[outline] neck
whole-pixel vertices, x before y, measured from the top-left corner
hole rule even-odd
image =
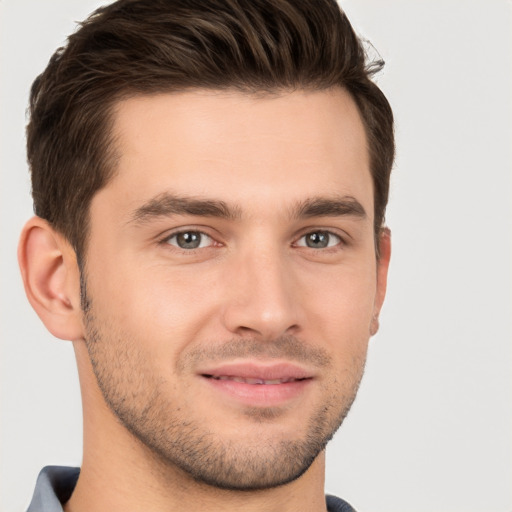
[[[219,489],[193,481],[174,468],[168,468],[163,474],[161,468],[138,466],[135,460],[123,465],[111,457],[110,461],[98,460],[91,461],[92,456],[85,458],[75,491],[64,508],[65,512],[97,512],[105,510],[112,512],[129,512],[141,510],[147,510],[152,512],[175,511],[197,512],[207,510],[214,512],[246,511],[287,512],[325,512],[326,508],[323,487],[323,470],[324,462],[322,453],[305,474],[295,481],[280,487],[256,491],[231,491]]]

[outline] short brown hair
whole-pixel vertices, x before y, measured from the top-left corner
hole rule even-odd
[[[27,149],[32,178],[32,189],[35,213],[46,220],[69,240],[80,258],[86,246],[89,205],[94,194],[106,184],[115,171],[115,151],[111,140],[112,108],[120,99],[133,95],[180,91],[192,88],[234,89],[249,93],[301,89],[321,90],[337,86],[344,88],[351,94],[359,109],[366,129],[374,189],[375,229],[376,236],[382,227],[389,189],[389,178],[394,157],[393,115],[384,95],[370,78],[383,63],[367,63],[363,46],[335,0],[120,0],[94,12],[52,57],[46,69],[32,84],[30,100],[30,121],[27,128]]]

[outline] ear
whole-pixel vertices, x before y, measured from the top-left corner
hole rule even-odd
[[[388,271],[391,254],[391,231],[387,228],[383,228],[379,236],[379,254],[377,260],[377,285],[373,316],[370,327],[370,333],[372,336],[376,334],[379,328],[379,316],[381,308],[383,304],[386,292]]]
[[[67,340],[76,340],[83,338],[83,330],[82,317],[80,306],[80,276],[75,253],[68,241],[51,227],[46,221],[38,217],[34,217],[24,226],[20,239],[18,250],[18,258],[26,294],[30,303],[48,330],[56,337]]]

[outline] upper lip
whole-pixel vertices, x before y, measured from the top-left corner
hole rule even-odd
[[[244,379],[277,380],[295,380],[308,379],[313,377],[313,373],[309,370],[299,365],[287,362],[272,362],[253,361],[249,362],[234,362],[222,364],[218,366],[207,367],[200,370],[198,373],[203,376],[218,377],[226,376],[231,377],[238,377]]]

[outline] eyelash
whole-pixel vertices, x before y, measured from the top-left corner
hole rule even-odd
[[[335,250],[339,246],[346,245],[346,243],[340,235],[328,230],[316,229],[318,230],[309,231],[301,236],[294,245],[300,247],[304,247],[315,250],[319,250],[321,249],[327,251],[331,250]],[[299,242],[307,237],[312,235],[316,235],[327,236],[327,246],[318,248],[311,247],[307,245],[307,241],[299,244]],[[330,246],[332,239],[338,240],[332,245]]]
[[[171,245],[176,249],[188,253],[193,253],[198,250],[203,249],[207,249],[213,246],[222,244],[218,242],[210,235],[198,229],[183,229],[167,235],[158,242],[162,245]],[[302,247],[316,251],[331,252],[335,251],[341,247],[348,245],[346,239],[339,234],[338,234],[326,229],[315,229],[303,233],[292,245],[296,247]],[[198,235],[202,238],[206,237],[210,242],[207,246],[200,247],[204,240],[200,239],[198,247],[189,247],[191,248],[180,247],[176,244],[170,243],[171,240],[185,234],[191,234]],[[328,236],[328,246],[317,248],[308,246],[306,241],[303,243],[298,243],[307,236],[315,235]],[[337,240],[335,244],[329,245],[333,238]]]
[[[197,229],[184,229],[167,235],[159,242],[163,245],[171,245],[177,249],[189,253],[199,249],[204,249],[216,244],[222,245],[213,238],[213,237],[202,231]],[[186,234],[196,234],[207,238],[213,243],[209,243],[206,247],[186,248],[180,247],[176,244],[172,244],[169,242],[173,239]],[[200,240],[200,245],[202,242]]]

